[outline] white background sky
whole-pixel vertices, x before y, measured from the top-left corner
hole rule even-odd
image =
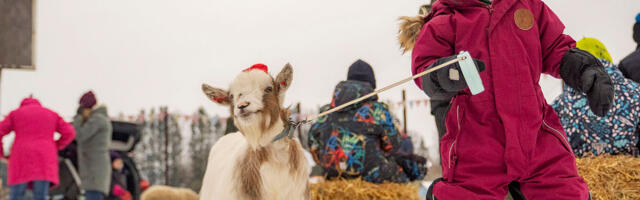
[[[228,115],[227,109],[209,102],[199,88],[202,82],[226,88],[235,75],[248,66],[260,62],[269,65],[273,75],[286,63],[291,62],[294,67],[294,81],[286,100],[287,104],[300,101],[308,110],[329,102],[334,85],[345,78],[348,66],[359,57],[373,65],[379,88],[410,75],[410,54],[402,55],[396,40],[398,16],[416,14],[419,6],[427,1],[404,0],[400,1],[376,0],[335,0],[313,1],[287,0],[254,1],[244,0],[192,0],[188,1],[146,0],[127,1],[69,0],[53,1],[41,0],[37,2],[36,71],[3,70],[1,84],[0,113],[4,115],[16,108],[24,97],[32,94],[46,106],[60,113],[67,119],[75,113],[79,97],[89,89],[94,90],[100,103],[107,104],[113,117],[119,113],[135,114],[140,110],[167,104],[173,112],[192,113],[200,106],[222,116]],[[636,47],[631,37],[635,15],[640,11],[640,0],[616,0],[612,1],[592,0],[545,0],[565,23],[567,33],[577,39],[586,36],[599,38],[608,48],[616,63]],[[421,132],[434,131],[426,107],[410,110],[409,128]],[[382,99],[400,100],[402,87],[408,91],[408,99],[425,99],[424,95],[411,82],[381,95]],[[549,99],[560,92],[559,82],[543,77],[543,87]]]

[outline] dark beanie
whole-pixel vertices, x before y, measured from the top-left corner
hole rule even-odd
[[[90,92],[85,93],[81,98],[79,102],[80,106],[80,107],[85,108],[91,108],[96,105],[97,101],[95,96],[92,91],[88,91]]]
[[[121,159],[121,157],[117,152],[112,150],[113,151],[108,152],[110,153],[110,157],[112,161],[116,159]]]
[[[353,80],[366,82],[371,84],[371,85],[375,90],[376,86],[376,82],[373,70],[371,66],[367,63],[359,59],[350,66],[347,77],[347,80]]]

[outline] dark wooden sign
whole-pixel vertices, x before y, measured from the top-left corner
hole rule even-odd
[[[19,69],[28,69],[33,70],[35,69],[34,58],[34,35],[35,31],[34,22],[34,8],[35,0],[0,0],[0,68]]]

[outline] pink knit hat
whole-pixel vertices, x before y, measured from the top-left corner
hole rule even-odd
[[[90,92],[85,93],[81,98],[79,102],[80,106],[84,108],[91,108],[96,105],[97,101],[95,96],[92,91],[88,91]]]

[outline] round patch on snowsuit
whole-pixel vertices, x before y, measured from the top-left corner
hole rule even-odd
[[[516,10],[514,14],[514,20],[516,25],[522,30],[529,30],[533,27],[534,23],[534,18],[532,13],[530,10],[523,8],[519,8],[521,9]]]

